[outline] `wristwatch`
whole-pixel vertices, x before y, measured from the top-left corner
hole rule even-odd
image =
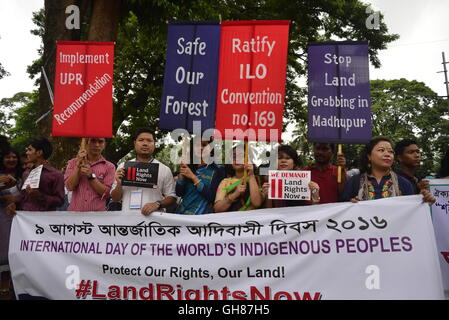
[[[96,179],[96,176],[93,172],[88,178],[88,180],[92,180]]]
[[[156,201],[154,202],[158,204],[158,208],[159,210],[162,206],[161,201]]]

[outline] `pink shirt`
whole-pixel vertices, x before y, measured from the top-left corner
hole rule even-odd
[[[79,183],[74,189],[72,193],[72,198],[67,211],[106,211],[106,200],[108,199],[112,185],[114,181],[115,171],[115,165],[101,157],[98,161],[90,164],[92,172],[96,175],[96,178],[107,188],[103,195],[98,195],[91,185],[87,177],[83,176],[80,176]],[[78,162],[78,158],[69,159],[64,178],[65,185],[76,167]]]

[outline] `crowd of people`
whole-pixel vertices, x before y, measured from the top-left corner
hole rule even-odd
[[[422,193],[425,202],[432,202],[428,181],[416,176],[416,172],[421,163],[421,154],[416,141],[409,139],[400,140],[394,147],[392,141],[385,137],[374,138],[367,144],[361,157],[359,169],[347,170],[345,155],[336,152],[335,143],[313,143],[314,162],[306,166],[302,164],[297,150],[287,145],[280,145],[277,150],[277,170],[307,170],[311,171],[310,194],[311,200],[268,200],[269,185],[267,176],[259,175],[259,168],[251,163],[242,164],[237,161],[242,158],[242,148],[233,147],[233,164],[205,163],[202,156],[210,146],[210,141],[203,141],[197,151],[191,142],[191,160],[179,165],[179,170],[174,176],[170,168],[153,157],[155,149],[155,136],[150,128],[139,128],[134,137],[134,150],[137,157],[129,161],[158,164],[157,188],[123,186],[122,181],[125,174],[124,162],[117,167],[101,155],[107,143],[105,138],[89,138],[85,148],[80,150],[74,159],[69,160],[64,171],[53,168],[47,160],[52,155],[52,144],[46,139],[33,139],[26,149],[25,160],[21,161],[20,153],[11,148],[6,138],[2,138],[2,162],[0,166],[0,190],[3,211],[13,216],[17,210],[36,211],[112,211],[121,210],[140,211],[144,216],[156,211],[196,215],[218,212],[251,210],[261,208],[322,204],[343,201],[356,201]],[[32,169],[43,165],[39,188],[20,188]],[[449,177],[449,157],[447,152],[442,160],[439,177]],[[193,155],[202,161],[198,164],[192,164]],[[340,182],[337,178],[339,166],[342,171]],[[140,206],[133,201],[140,198]]]
[[[287,145],[280,145],[277,150],[277,170],[311,170],[310,200],[270,200],[268,196],[270,186],[267,177],[259,174],[259,168],[252,164],[241,164],[236,160],[242,157],[241,148],[234,148],[232,164],[205,163],[201,156],[209,151],[211,141],[202,141],[198,150],[193,149],[191,156],[196,155],[202,162],[198,164],[180,163],[178,171],[174,176],[170,168],[153,157],[155,149],[155,136],[151,128],[139,128],[134,137],[134,150],[137,157],[131,161],[158,164],[157,188],[150,188],[122,185],[125,172],[123,162],[117,168],[101,155],[107,143],[105,138],[89,138],[85,148],[80,150],[76,156],[68,162],[64,172],[51,166],[48,160],[53,150],[51,143],[45,138],[32,140],[26,149],[25,158],[10,146],[6,137],[0,137],[1,149],[0,178],[0,266],[7,265],[7,254],[11,221],[17,210],[34,211],[124,211],[140,213],[147,216],[155,211],[194,215],[233,211],[244,211],[262,208],[276,208],[290,206],[303,206],[344,201],[353,202],[422,193],[424,202],[431,204],[436,201],[429,191],[429,182],[416,174],[422,159],[416,140],[408,139],[401,140],[394,146],[392,141],[385,137],[374,138],[366,146],[360,159],[360,168],[347,170],[345,155],[336,152],[335,143],[313,143],[314,162],[306,167],[302,164],[297,150]],[[32,169],[42,165],[39,188],[22,187]],[[438,177],[449,178],[449,149],[443,157]],[[8,271],[3,271],[0,293],[7,289],[10,278]],[[338,180],[338,167],[341,167],[341,178]]]

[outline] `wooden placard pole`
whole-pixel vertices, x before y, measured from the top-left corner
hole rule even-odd
[[[341,183],[342,179],[342,167],[340,166],[338,166],[338,173],[337,182],[340,183]],[[337,156],[341,154],[342,154],[342,144],[338,144],[338,147]]]
[[[248,164],[248,142],[249,141],[245,140],[244,147],[244,174],[242,184],[246,184],[247,172],[246,168],[246,164]]]
[[[82,150],[86,150],[87,140],[86,138],[82,138],[80,146],[80,151]]]
[[[181,162],[182,164],[186,164],[190,163],[190,159],[194,158],[192,157],[194,156],[189,153],[194,151],[192,150],[190,150],[190,144],[189,137],[188,135],[184,135],[183,138],[183,142],[182,153]]]

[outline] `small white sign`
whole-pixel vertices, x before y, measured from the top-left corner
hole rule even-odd
[[[311,179],[311,171],[293,171],[273,170],[269,170],[269,180],[270,186],[268,195],[270,199],[295,200],[310,200],[310,190],[308,186]]]
[[[130,204],[129,208],[132,209],[141,209],[142,205],[142,200],[143,192],[142,190],[138,190],[136,191],[131,191],[130,198]]]
[[[29,184],[30,188],[35,189],[39,188],[39,186],[43,165],[40,165],[31,171],[24,183],[22,187],[22,191],[23,189],[24,191]]]

